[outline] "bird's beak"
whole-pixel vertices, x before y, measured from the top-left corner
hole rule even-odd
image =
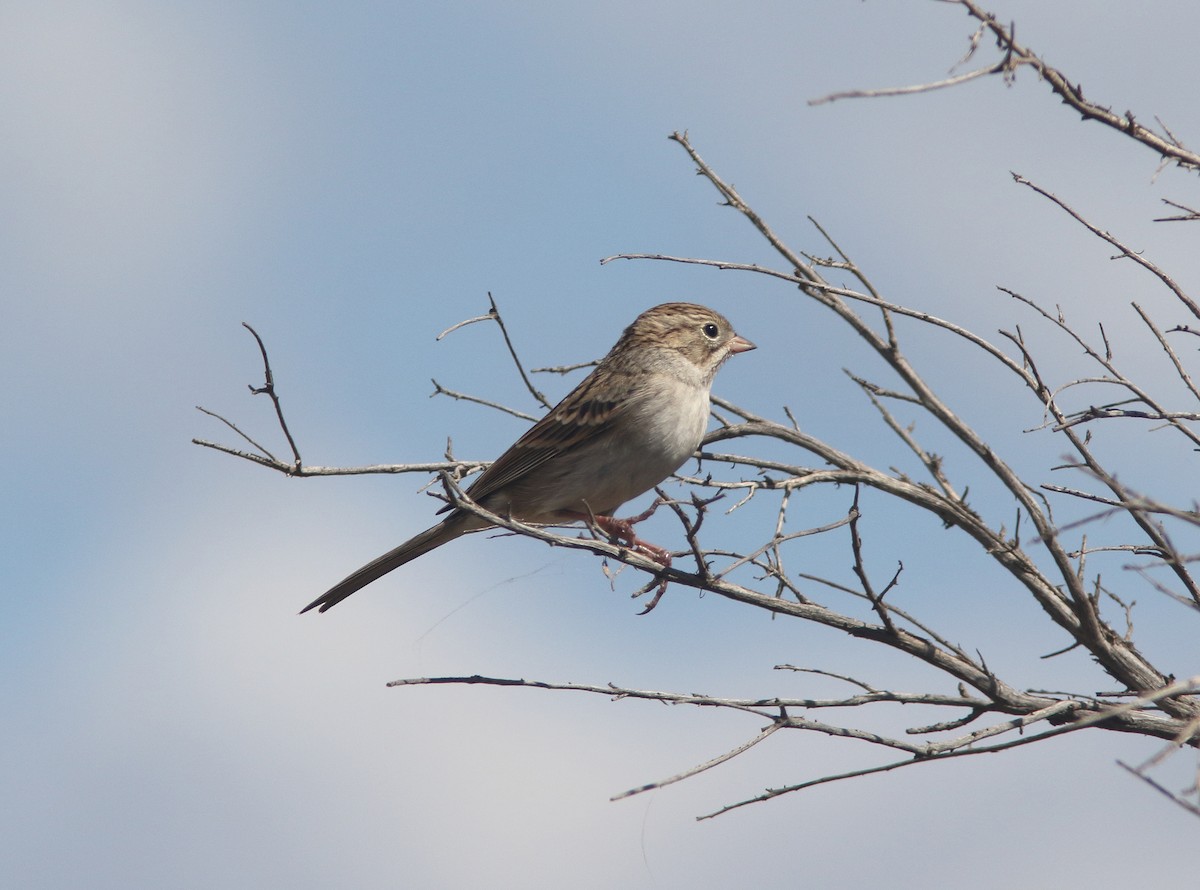
[[[755,344],[739,335],[735,335],[729,342],[729,353],[736,354],[752,350],[756,348]]]

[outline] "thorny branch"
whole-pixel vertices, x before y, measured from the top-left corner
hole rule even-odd
[[[1051,700],[1042,707],[941,742],[918,743],[790,715],[789,710],[806,710],[863,708],[880,702],[966,710],[968,722],[998,710],[985,698],[966,695],[904,694],[873,690],[839,699],[739,699],[599,685],[474,676],[404,678],[388,682],[389,687],[428,685],[485,685],[590,693],[616,700],[646,700],[669,704],[741,711],[769,722],[745,742],[693,768],[667,778],[647,783],[612,797],[617,800],[671,784],[728,761],[752,748],[780,729],[793,729],[854,739],[909,755],[901,760],[774,789],[698,818],[706,819],[737,808],[816,785],[935,761],[997,752],[1034,743],[1109,722],[1124,715],[1138,713],[1171,696],[1200,692],[1200,676],[1178,681],[1118,705],[1089,698]],[[1123,766],[1153,784],[1146,771],[1163,758],[1162,754],[1138,767]],[[963,721],[909,731],[923,733],[960,727]],[[1188,736],[1175,736],[1166,749],[1177,748]],[[1025,733],[1026,728],[1047,724],[1034,733]],[[1184,727],[1194,734],[1200,725]],[[1012,733],[1017,737],[991,742]],[[844,678],[859,686],[860,681]]]
[[[958,85],[988,75],[1001,75],[1009,84],[1013,81],[1019,68],[1027,67],[1033,70],[1065,104],[1074,109],[1086,120],[1094,120],[1117,131],[1154,151],[1166,162],[1172,161],[1182,169],[1200,173],[1200,155],[1189,149],[1160,121],[1161,135],[1138,122],[1132,113],[1116,114],[1110,108],[1086,99],[1080,83],[1074,83],[1062,72],[1047,63],[1032,50],[1016,41],[1014,26],[1004,24],[972,0],[944,0],[949,3],[963,7],[971,17],[980,23],[970,39],[970,48],[960,63],[969,60],[975,53],[985,34],[991,34],[1002,56],[997,62],[969,73],[923,84],[872,90],[854,90],[838,92],[809,101],[812,106],[847,98],[869,98],[915,94]]]
[[[886,298],[842,247],[813,219],[817,234],[836,259],[789,247],[739,193],[707,164],[683,132],[671,136],[728,206],[747,220],[783,260],[783,270],[716,259],[633,253],[605,258],[694,264],[762,276],[813,300],[850,328],[889,368],[899,383],[884,385],[850,374],[884,425],[919,463],[922,481],[892,467],[882,469],[805,432],[786,409],[783,423],[714,396],[719,423],[697,453],[700,469],[677,478],[693,490],[690,499],[661,497],[679,522],[692,568],[667,567],[604,537],[524,525],[468,501],[457,481],[487,464],[459,460],[346,468],[305,466],[284,417],[264,344],[252,328],[264,364],[264,384],[250,391],[269,395],[293,460],[279,459],[228,419],[202,408],[250,445],[250,451],[199,439],[193,442],[293,476],[415,472],[440,474],[448,500],[503,529],[558,547],[583,550],[650,576],[637,595],[667,581],[895,649],[939,671],[958,694],[899,692],[819,668],[783,668],[845,680],[856,690],[843,698],[726,698],[615,687],[469,676],[406,679],[389,686],[479,684],[570,691],[740,711],[765,723],[747,739],[702,764],[618,795],[623,797],[672,783],[727,762],[787,729],[852,739],[905,755],[899,760],[788,784],[722,808],[703,819],[811,786],[956,757],[995,752],[1090,728],[1138,734],[1166,742],[1161,753],[1129,771],[1199,816],[1200,790],[1169,791],[1150,772],[1181,747],[1200,748],[1200,677],[1179,681],[1136,648],[1133,632],[1133,599],[1088,564],[1110,553],[1143,559],[1120,567],[1185,608],[1192,621],[1200,611],[1200,588],[1189,569],[1200,557],[1177,544],[1179,534],[1200,526],[1197,502],[1170,503],[1134,490],[1096,448],[1107,421],[1152,421],[1170,429],[1183,447],[1200,450],[1200,387],[1168,334],[1200,334],[1186,323],[1159,324],[1136,302],[1134,311],[1194,404],[1169,406],[1122,367],[1116,346],[1102,328],[1095,343],[1067,318],[1012,290],[999,288],[1083,352],[1096,371],[1062,383],[1050,382],[1024,330],[1001,331],[998,345],[960,325]],[[1022,689],[1004,681],[984,660],[899,603],[902,562],[880,591],[867,570],[862,527],[870,518],[863,492],[905,504],[965,534],[1036,604],[1070,642],[1057,653],[1084,649],[1118,687],[1110,694]],[[1078,473],[1086,482],[1075,487],[1029,481],[940,397],[901,349],[900,319],[916,322],[966,342],[1031,395],[1045,418],[1038,430],[1057,437],[1070,454],[1056,467]],[[952,0],[980,22],[966,59],[990,33],[1004,55],[993,65],[934,83],[894,90],[834,94],[820,101],[867,95],[894,95],[957,85],[990,73],[1012,78],[1021,66],[1035,70],[1072,108],[1119,131],[1187,169],[1200,171],[1200,160],[1164,127],[1166,138],[1084,99],[1080,88],[1015,40],[1013,31],[968,0]],[[741,552],[707,542],[705,517],[722,494],[730,515],[755,499],[779,499],[759,544]],[[1185,317],[1200,318],[1200,306],[1172,277],[1051,192],[1014,173],[1014,182],[1058,207],[1072,220],[1131,260],[1172,295]],[[798,715],[795,711],[871,711],[885,703],[917,706],[924,717],[900,737]],[[788,504],[806,488],[847,486],[854,492],[844,516],[803,530],[789,527]],[[853,580],[819,577],[790,567],[795,542],[823,534],[849,554]],[[956,441],[974,461],[952,473],[945,459],[925,445],[901,412],[913,412]],[[495,321],[525,387],[543,406],[549,405],[527,375],[491,294],[488,313],[456,324],[438,337],[478,321]],[[1012,531],[967,500],[973,484],[1003,491]],[[1114,538],[1092,544],[1083,530],[1096,527],[1096,508],[1075,521],[1061,521],[1053,511],[1100,503],[1105,518],[1122,516],[1128,523],[1107,523],[1093,535]],[[439,394],[532,419],[529,415],[434,383]],[[792,460],[754,454],[758,441],[792,449]],[[831,284],[822,274],[831,270],[853,281],[853,288]],[[1086,394],[1098,388],[1121,395],[1090,402]],[[587,364],[534,370],[567,374]],[[715,451],[727,441],[747,453]],[[1123,632],[1112,625],[1114,603]]]
[[[685,475],[684,481],[701,488],[747,491],[731,511],[757,492],[779,491],[784,495],[813,484],[854,484],[855,496],[848,517],[811,530],[785,531],[782,503],[772,538],[750,554],[704,548],[697,536],[701,518],[713,500],[694,497],[689,505],[697,518],[691,520],[680,502],[674,503],[698,571],[671,570],[618,544],[586,536],[568,536],[550,529],[525,526],[470,503],[455,484],[463,471],[480,465],[460,462],[373,468],[376,472],[438,471],[446,474],[447,497],[463,508],[478,513],[500,528],[531,536],[554,546],[583,549],[652,574],[651,587],[662,577],[681,585],[701,589],[782,615],[805,619],[896,648],[936,666],[955,679],[986,694],[979,696],[906,695],[885,690],[827,702],[806,699],[739,702],[619,690],[620,697],[657,697],[663,700],[753,709],[774,721],[768,729],[797,728],[855,738],[910,752],[914,762],[955,752],[970,742],[973,751],[999,750],[1007,745],[979,748],[982,738],[1045,721],[1053,726],[1092,725],[1098,721],[1081,722],[1109,705],[1101,700],[1077,695],[1067,700],[1021,692],[1006,685],[981,662],[884,598],[900,578],[898,571],[881,593],[875,593],[863,563],[859,527],[859,486],[871,487],[938,514],[949,525],[959,525],[985,543],[995,558],[1036,578],[1026,557],[1006,537],[986,526],[942,473],[941,465],[877,403],[880,397],[920,404],[918,397],[887,391],[856,378],[902,440],[920,457],[938,483],[937,491],[897,475],[881,472],[796,429],[795,424],[781,425],[715,396],[714,404],[735,419],[708,435],[700,460],[743,468],[757,475],[737,481]],[[959,708],[964,716],[909,732],[939,732],[963,726],[990,713],[1016,716],[952,742],[914,744],[811,720],[766,714],[761,708],[853,707],[887,701]],[[859,592],[820,578],[830,588],[866,598],[881,623],[872,624],[810,601],[782,568],[781,546],[806,535],[831,533],[849,523],[855,572],[863,589]],[[1158,713],[1137,709],[1114,710],[1105,719],[1106,728],[1172,739],[1179,735],[1178,712],[1187,713],[1195,704],[1164,695],[1153,698]],[[832,469],[818,470],[755,457],[709,451],[712,444],[761,436],[787,441],[817,457]],[[1075,635],[1081,632],[1082,624],[1047,578],[1032,588]],[[728,579],[729,573],[748,564],[778,583],[770,597]],[[734,757],[766,738],[761,734],[727,754],[656,785],[676,781]],[[1112,645],[1116,632],[1101,633],[1093,626],[1092,633]],[[468,682],[459,678],[421,680],[428,683]],[[708,569],[709,560],[726,562],[715,572]],[[302,474],[319,474],[323,468],[303,468]],[[918,630],[916,634],[897,625],[897,619]],[[250,454],[249,459],[264,463],[269,459]],[[1163,677],[1155,688],[1170,688]],[[274,467],[296,474],[286,464]],[[530,682],[519,684],[568,688]],[[795,791],[812,783],[787,787]],[[493,681],[511,686],[518,681]]]

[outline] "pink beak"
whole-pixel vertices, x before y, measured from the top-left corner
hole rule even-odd
[[[755,344],[739,335],[735,335],[729,342],[728,346],[730,354],[736,354],[752,350],[756,348]]]

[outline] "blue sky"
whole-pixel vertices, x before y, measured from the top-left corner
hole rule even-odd
[[[805,217],[814,215],[893,297],[990,335],[1017,322],[1043,340],[1052,371],[1079,371],[1079,361],[994,288],[999,283],[1122,333],[1129,368],[1164,375],[1159,349],[1133,326],[1131,299],[1179,322],[1162,291],[1008,176],[1018,170],[1149,254],[1194,292],[1199,270],[1193,226],[1152,224],[1164,196],[1195,205],[1191,180],[1158,176],[1153,155],[1066,112],[1029,73],[918,97],[809,107],[806,100],[835,90],[937,80],[966,48],[967,17],[935,3],[531,4],[14,3],[0,11],[0,276],[4,489],[0,660],[5,714],[1,870],[21,887],[715,886],[772,882],[844,887],[1011,886],[1014,862],[1051,885],[1119,886],[1144,877],[1148,858],[1163,886],[1192,877],[1184,859],[1161,854],[1194,842],[1196,824],[1113,765],[1152,754],[1149,744],[1101,734],[817,789],[700,824],[693,817],[772,786],[879,762],[873,751],[785,733],[722,768],[659,792],[611,804],[609,796],[707,760],[758,731],[743,718],[597,698],[482,688],[385,689],[395,677],[475,673],[737,695],[836,693],[837,689],[771,671],[780,662],[820,665],[899,689],[930,682],[923,669],[836,635],[674,590],[651,617],[636,617],[630,573],[609,584],[593,561],[528,542],[475,536],[413,563],[323,616],[294,613],[348,571],[429,524],[434,507],[415,477],[292,480],[190,445],[192,436],[229,440],[195,405],[217,410],[282,449],[267,403],[245,392],[261,372],[244,320],[265,336],[293,432],[308,463],[345,465],[437,459],[451,436],[457,455],[490,459],[522,431],[521,422],[430,395],[430,379],[534,412],[494,330],[479,324],[436,342],[437,333],[497,300],[530,366],[598,358],[638,311],[671,298],[712,304],[761,347],[725,367],[716,391],[768,415],[789,404],[807,430],[885,465],[899,454],[840,370],[880,374],[875,358],[780,283],[711,269],[597,260],[627,250],[772,263],[767,246],[698,179],[668,133],[687,128],[698,150],[795,246],[825,253]],[[1187,141],[1195,110],[1197,8],[1158,2],[1124,20],[1081,3],[1009,2],[993,10],[1100,102],[1164,120]],[[1105,683],[1084,659],[1038,660],[1065,642],[960,540],[879,503],[865,530],[880,572],[904,558],[908,601],[1021,685]],[[914,357],[955,406],[1043,482],[1063,449],[1047,436],[1018,434],[1041,421],[1037,406],[946,340],[909,328]],[[1133,586],[1148,649],[1179,676],[1197,672],[1191,617]],[[846,509],[840,495],[812,493],[793,505],[799,523],[821,525]],[[1157,454],[1161,443],[1133,428],[1111,432],[1113,453]],[[1184,471],[1166,455],[1138,471],[1147,486],[1168,486]],[[845,572],[847,556],[821,543],[803,552],[816,571]],[[1089,851],[1108,844],[1103,870],[1088,874]],[[544,377],[538,384],[560,397],[572,381]]]

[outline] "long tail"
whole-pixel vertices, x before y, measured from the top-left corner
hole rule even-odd
[[[360,568],[301,610],[300,615],[318,606],[320,612],[324,612],[360,589],[402,565],[469,531],[470,527],[464,516],[460,514],[451,516],[441,523],[430,528]]]

